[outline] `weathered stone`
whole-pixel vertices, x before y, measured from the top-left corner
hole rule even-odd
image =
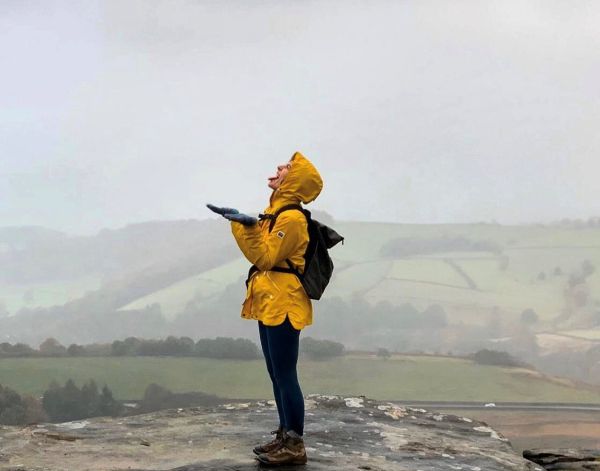
[[[600,471],[600,450],[586,450],[564,449],[551,450],[547,449],[536,449],[532,450],[527,450],[523,451],[523,456],[527,459],[540,465],[546,470],[550,471],[571,470],[575,470],[586,471],[591,470]]]
[[[258,469],[252,450],[254,446],[271,438],[269,432],[275,428],[277,415],[272,402],[260,401],[201,408],[173,409],[125,418],[97,418],[79,422],[22,427],[0,427],[0,470],[24,469],[28,471],[57,470],[175,470],[179,471],[222,470],[241,471]],[[468,471],[511,471],[542,470],[542,468],[517,455],[506,439],[483,423],[460,417],[370,400],[366,398],[311,395],[306,398],[306,420],[305,441],[309,462],[303,469],[307,471],[340,470],[405,471],[463,470]],[[69,434],[75,429],[78,437],[74,442],[49,439],[49,434]]]

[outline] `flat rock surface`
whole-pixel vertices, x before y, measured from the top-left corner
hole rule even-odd
[[[176,470],[181,471],[210,470],[255,470],[259,467],[251,450],[256,445],[272,439],[269,431],[276,427],[276,411],[272,400],[199,408],[172,409],[143,415],[120,418],[96,418],[60,424],[43,424],[25,427],[2,426],[0,430],[0,470],[138,470]],[[306,398],[306,419],[305,442],[310,463],[300,468],[309,471],[333,470],[412,471],[453,470],[478,471],[515,470],[544,470],[516,454],[506,439],[485,424],[463,417],[404,407],[399,404],[374,401],[362,397],[348,398],[333,396],[311,395]]]

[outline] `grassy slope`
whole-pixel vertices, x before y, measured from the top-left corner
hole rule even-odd
[[[443,304],[452,322],[462,321],[468,323],[486,322],[483,315],[498,306],[504,316],[518,317],[525,308],[534,308],[542,320],[556,317],[563,306],[563,288],[569,273],[577,269],[583,260],[590,259],[599,269],[588,279],[593,299],[600,299],[600,229],[568,229],[557,227],[529,226],[504,226],[485,224],[427,225],[409,225],[385,223],[335,222],[334,227],[346,237],[345,244],[335,247],[332,251],[337,270],[325,296],[347,297],[357,292],[373,303],[384,300],[399,303],[410,302],[422,309],[433,303]],[[221,293],[227,284],[238,282],[246,274],[249,264],[243,257],[209,271],[192,276],[131,302],[121,309],[141,308],[158,302],[167,317],[174,317],[193,299],[200,301],[209,299]],[[455,252],[384,261],[379,254],[383,244],[396,237],[416,237],[425,238],[463,236],[476,240],[490,240],[504,246],[504,255],[509,257],[508,267],[502,271],[499,256],[491,253]],[[82,279],[81,283],[67,284],[61,283],[36,289],[36,305],[58,304],[78,296],[97,285],[98,281]],[[0,286],[0,301],[5,300],[11,311],[21,303],[25,288]],[[559,278],[552,275],[558,265],[565,274]],[[536,279],[539,272],[545,272],[548,279],[541,281]],[[474,281],[476,288],[470,288],[466,278]]]
[[[122,307],[121,310],[136,309],[142,309],[146,306],[157,302],[161,305],[162,311],[167,317],[172,317],[183,310],[186,304],[194,298],[199,301],[206,300],[222,292],[225,286],[237,280],[247,272],[250,265],[245,259],[240,258],[218,267],[182,280],[167,287],[140,298]]]
[[[559,333],[567,336],[572,337],[597,341],[600,341],[600,328],[594,328],[596,329],[578,330],[564,331]]]
[[[99,288],[101,284],[101,280],[100,276],[95,275],[73,280],[42,283],[16,284],[9,284],[0,282],[0,303],[4,303],[9,312],[13,313],[24,307],[31,308],[61,305],[69,301],[83,296],[88,292]],[[29,301],[25,301],[27,292],[31,297]]]
[[[586,390],[545,378],[537,373],[524,370],[477,365],[467,360],[438,357],[396,356],[386,361],[362,355],[355,355],[322,362],[302,361],[299,368],[303,393],[325,393],[349,395],[363,394],[372,398],[401,400],[490,401],[600,402],[600,391]],[[215,360],[195,358],[130,357],[124,358],[8,359],[0,360],[0,376],[3,384],[19,391],[40,395],[53,378],[62,383],[71,376],[78,385],[90,378],[95,378],[100,384],[107,383],[119,399],[139,399],[148,383],[156,382],[179,392],[198,390],[226,397],[257,398],[270,398],[272,393],[263,360],[245,361]]]

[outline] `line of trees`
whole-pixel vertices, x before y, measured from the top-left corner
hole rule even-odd
[[[190,337],[178,337],[170,336],[163,340],[146,340],[130,337],[122,341],[118,340],[113,342],[111,346],[111,355],[118,356],[190,356],[226,359],[256,359],[260,357],[259,349],[255,343],[248,339],[241,338],[219,337],[215,339],[199,339],[196,343]]]
[[[123,405],[114,398],[112,393],[106,384],[101,390],[93,379],[86,383],[81,388],[77,387],[72,379],[68,379],[62,387],[56,381],[52,381],[40,400],[30,395],[22,395],[10,388],[0,385],[0,425],[22,425],[50,421],[59,422],[75,420],[97,416],[117,416],[123,412]]]
[[[38,422],[47,420],[47,416],[41,405],[40,401],[33,396],[27,395],[22,396],[11,388],[0,385],[0,424],[7,425],[18,425]]]
[[[70,357],[93,356],[189,356],[213,358],[248,359],[255,359],[260,358],[260,352],[256,344],[250,340],[242,338],[220,337],[213,339],[200,339],[196,342],[188,337],[180,337],[170,336],[165,339],[142,339],[135,337],[129,337],[123,340],[116,340],[112,343],[83,345],[73,344],[66,347],[54,338],[49,338],[43,341],[37,350],[23,343],[11,344],[7,342],[0,343],[0,358],[19,357]]]
[[[0,344],[0,357],[68,357],[101,356],[155,356],[198,357],[221,359],[235,359],[252,360],[261,358],[262,354],[258,346],[250,340],[242,338],[220,337],[213,339],[203,338],[195,342],[189,337],[181,337],[169,336],[165,339],[142,339],[135,337],[128,337],[123,340],[116,340],[110,344],[98,344],[82,345],[72,344],[68,347],[64,346],[54,338],[45,339],[36,350],[25,344],[19,343],[13,345],[6,342]],[[320,359],[343,355],[345,350],[344,345],[340,343],[328,340],[319,340],[308,337],[301,340],[301,352],[311,359]]]
[[[210,406],[223,403],[223,399],[215,395],[201,392],[191,392],[175,393],[164,386],[152,383],[146,387],[142,401],[139,404],[139,413],[145,413],[164,409],[185,407]]]
[[[338,356],[342,356],[345,352],[345,347],[341,343],[329,340],[320,340],[309,337],[303,337],[300,341],[300,353],[313,360],[322,360]]]
[[[98,386],[94,380],[90,380],[79,389],[72,379],[68,379],[62,387],[55,381],[50,383],[49,388],[44,392],[42,400],[42,405],[50,420],[57,422],[69,421],[98,416],[118,416],[122,411],[123,407],[120,402],[114,398],[111,390],[105,384],[100,391]]]
[[[479,364],[486,365],[516,367],[526,366],[524,363],[518,360],[507,352],[487,349],[483,349],[474,353],[471,357],[474,362]]]

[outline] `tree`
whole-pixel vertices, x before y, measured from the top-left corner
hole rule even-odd
[[[72,379],[68,379],[63,388],[54,381],[50,384],[48,389],[44,392],[42,403],[44,409],[52,421],[67,421],[80,419],[89,417],[109,415],[118,415],[122,409],[120,403],[114,399],[111,391],[105,384],[100,394],[98,392],[98,387],[95,381],[91,380],[84,384],[81,389],[76,386]]]
[[[171,399],[173,395],[171,391],[164,387],[155,383],[150,383],[146,388],[143,399],[143,410],[159,410],[163,404],[167,403]]]
[[[138,354],[144,356],[154,356],[163,355],[164,352],[163,347],[163,340],[142,340],[142,341],[138,349]]]
[[[32,348],[27,345],[22,343],[18,343],[12,346],[9,342],[4,342],[0,344],[0,356],[11,357],[21,357],[34,356],[36,352]]]
[[[343,344],[328,340],[318,340],[311,337],[304,337],[300,342],[300,349],[303,354],[314,360],[321,360],[343,355],[345,349]]]
[[[128,351],[126,346],[124,342],[119,340],[116,340],[112,343],[111,348],[111,355],[116,356],[123,356],[127,355]]]
[[[579,308],[584,306],[588,304],[590,293],[590,288],[586,284],[582,284],[577,286],[572,290],[571,295],[575,306]]]
[[[174,393],[162,386],[152,383],[145,390],[143,399],[140,405],[140,412],[149,412],[163,409],[185,407],[203,405],[214,405],[223,402],[217,396],[200,392]]]
[[[70,356],[84,356],[86,352],[85,348],[83,346],[75,344],[71,344],[67,349],[67,354]]]
[[[49,419],[43,408],[40,400],[30,395],[23,395],[22,398],[25,409],[24,424],[32,424],[36,423],[45,422]]]
[[[115,400],[111,391],[106,384],[104,385],[100,396],[99,405],[99,415],[106,416],[117,416],[121,412],[122,408],[121,404]]]
[[[48,338],[41,343],[39,347],[39,351],[42,355],[47,356],[64,356],[66,353],[66,348],[55,339],[53,338]]]
[[[447,327],[447,317],[446,313],[442,307],[438,304],[434,304],[427,307],[425,311],[421,315],[424,327]]]
[[[25,406],[19,394],[15,391],[7,387],[2,387],[0,384],[0,424],[11,425],[15,425],[22,424],[24,420],[26,412]]]
[[[86,415],[86,407],[82,400],[81,390],[76,385],[73,380],[69,377],[62,390],[62,416],[61,420],[66,421],[74,420],[84,418]]]
[[[127,337],[123,342],[127,353],[125,354],[130,355],[137,355],[138,351],[138,349],[140,346],[142,341],[136,337]]]
[[[248,339],[240,338],[235,339],[227,337],[219,337],[215,339],[200,339],[195,343],[194,354],[200,357],[217,358],[254,359],[259,358],[259,350],[255,343]]]
[[[532,309],[528,308],[523,311],[522,312],[520,317],[521,323],[525,324],[526,325],[532,325],[537,323],[538,321],[538,316],[536,312]]]
[[[87,383],[82,386],[81,391],[81,401],[85,408],[85,416],[90,417],[100,415],[100,397],[97,384],[92,378]]]
[[[169,336],[164,342],[164,353],[168,355],[179,356],[185,356],[189,355],[193,353],[194,346],[194,342],[190,337],[185,337],[177,338],[173,336]]]
[[[582,266],[581,267],[584,278],[586,278],[594,273],[595,269],[595,268],[591,261],[587,259],[582,262]]]
[[[376,354],[378,358],[381,358],[385,360],[389,359],[391,356],[391,354],[388,349],[384,348],[378,348],[377,352]]]
[[[142,345],[143,341],[135,337],[127,337],[124,341],[116,340],[112,343],[111,348],[111,355],[120,356],[134,356],[140,354],[139,350],[141,345]]]
[[[0,386],[0,424],[11,425],[23,425],[45,421],[47,418],[41,406],[40,401],[33,397],[28,395],[24,396],[20,396],[17,392],[7,387]]]
[[[519,362],[513,357],[508,353],[504,351],[499,351],[484,349],[478,351],[474,354],[472,356],[473,361],[480,364],[489,365],[505,366],[514,367],[521,366],[521,363]]]

